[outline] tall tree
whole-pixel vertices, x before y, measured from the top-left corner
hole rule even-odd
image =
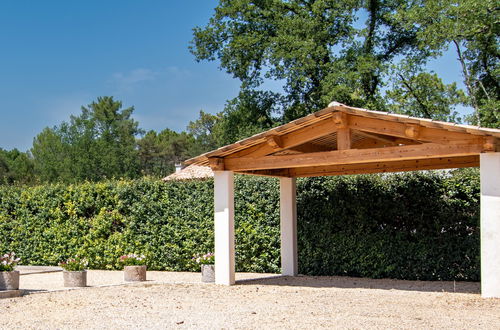
[[[178,133],[169,129],[165,129],[159,133],[152,131],[147,132],[143,138],[138,141],[138,148],[142,174],[151,176],[162,177],[174,171],[174,165],[198,154],[200,150],[194,137],[186,132]]]
[[[418,26],[417,40],[421,49],[439,55],[442,51],[451,47],[455,51],[457,60],[462,70],[464,84],[466,88],[469,103],[475,110],[474,115],[469,119],[473,123],[483,126],[500,127],[500,52],[499,47],[500,25],[500,7],[496,0],[417,0],[408,11],[399,13],[399,19],[408,26]]]
[[[499,85],[498,16],[499,8],[494,0],[418,0],[414,1],[394,0],[221,0],[206,27],[195,27],[191,50],[197,60],[219,60],[221,68],[242,81],[242,90],[256,89],[267,79],[282,82],[286,102],[282,109],[283,120],[288,121],[323,107],[333,100],[352,105],[413,114],[439,119],[457,120],[454,111],[456,106],[462,104],[474,106],[477,114],[468,120],[474,123],[495,127],[499,125]],[[467,97],[454,84],[445,84],[440,77],[429,71],[426,66],[429,60],[442,55],[443,51],[450,46],[454,48],[464,75]],[[395,77],[393,67],[402,68]]]
[[[279,114],[283,99],[278,93],[245,89],[240,92],[238,96],[227,102],[224,108],[220,113],[213,115],[201,111],[198,119],[189,123],[187,130],[196,140],[200,152],[206,152],[237,141],[271,128],[279,124],[280,120],[277,118]]]
[[[243,89],[258,87],[266,78],[284,81],[284,89],[288,102],[284,120],[292,119],[323,107],[333,100],[357,106],[384,108],[381,93],[389,63],[400,56],[422,56],[416,41],[417,27],[405,26],[397,19],[396,14],[399,10],[408,10],[408,3],[403,0],[369,0],[365,1],[351,0],[301,0],[279,1],[221,0],[207,26],[203,28],[195,28],[191,50],[197,60],[220,60],[221,67],[241,81]]]
[[[440,78],[434,73],[422,72],[420,67],[417,65],[402,64],[394,67],[390,81],[392,89],[386,91],[387,109],[392,112],[405,114],[413,116],[452,122],[460,122],[461,120],[455,110],[458,105],[463,105],[467,103],[467,99],[462,90],[458,89],[456,83],[444,84]]]
[[[15,149],[8,151],[0,148],[0,184],[31,184],[36,182],[34,171],[33,161],[28,154]]]
[[[259,91],[244,90],[239,93],[238,97],[228,101],[223,111],[220,115],[220,119],[215,126],[215,130],[217,135],[220,146],[230,144],[247,137],[271,128],[279,124],[279,120],[274,117],[279,110],[280,102],[281,98],[275,93]]]
[[[205,152],[216,149],[221,146],[220,138],[217,134],[217,129],[216,131],[217,123],[222,119],[222,114],[218,114],[214,115],[207,113],[202,110],[201,109],[198,119],[194,121],[190,121],[187,127],[187,131],[196,139],[199,150],[200,153]]]
[[[64,181],[68,182],[73,181],[71,172],[72,166],[72,160],[69,156],[69,144],[63,144],[62,138],[57,127],[52,128],[46,128],[34,138],[31,153],[33,155],[35,172],[42,182],[48,182]]]
[[[122,102],[113,100],[113,97],[98,97],[97,102],[93,102],[87,107],[82,107],[82,113],[78,116],[71,116],[70,121],[53,128],[47,128],[35,138],[32,150],[36,168],[43,181],[57,181],[74,182],[84,180],[91,180],[95,181],[115,177],[135,177],[139,175],[139,161],[136,146],[136,136],[141,132],[136,121],[131,117],[134,107],[122,109]]]

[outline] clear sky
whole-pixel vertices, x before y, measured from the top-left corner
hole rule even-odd
[[[190,120],[196,119],[200,108],[213,113],[221,110],[226,100],[236,96],[240,84],[224,72],[219,71],[217,63],[197,63],[187,49],[195,26],[205,25],[217,4],[216,0],[193,0],[173,1],[151,0],[146,1],[126,0],[99,1],[95,0],[76,1],[53,0],[49,1],[0,1],[0,147],[5,149],[18,148],[24,151],[31,147],[33,138],[46,126],[52,127],[69,118],[70,114],[79,114],[81,105],[87,105],[98,96],[112,95],[126,106],[135,105],[134,115],[142,128],[160,130],[168,127],[175,130],[184,130]]]
[[[188,49],[193,27],[205,25],[217,4],[217,0],[190,0],[176,1],[154,0],[88,0],[82,1],[50,0],[44,1],[0,1],[0,148],[27,150],[31,147],[33,139],[44,127],[51,127],[69,119],[70,114],[80,114],[80,106],[89,104],[99,96],[110,95],[123,102],[124,107],[135,106],[134,116],[142,129],[159,131],[168,128],[179,131],[185,129],[189,121],[197,118],[200,109],[213,113],[221,111],[225,102],[237,95],[239,83],[226,73],[219,70],[216,62],[196,62]],[[447,82],[461,80],[458,68],[455,64],[451,65],[453,54],[433,64],[435,71],[445,70],[444,78]]]

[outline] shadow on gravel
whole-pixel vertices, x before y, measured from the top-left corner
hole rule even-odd
[[[40,293],[51,292],[45,289],[21,289],[21,296],[23,296],[36,293]]]
[[[20,272],[20,275],[25,275],[40,274],[57,272],[61,272],[64,270],[60,267],[54,266],[26,266],[20,265],[15,268]]]
[[[241,280],[237,281],[236,284],[243,285],[267,285],[316,288],[372,289],[412,291],[429,292],[471,293],[476,294],[480,294],[480,282],[474,282],[433,281],[412,281],[388,279],[373,279],[333,276],[334,277],[320,276],[306,276],[300,275],[296,277],[284,276],[277,275],[264,278]]]

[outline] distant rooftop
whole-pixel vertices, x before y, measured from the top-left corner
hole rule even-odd
[[[166,177],[161,180],[165,181],[180,180],[201,179],[210,178],[214,176],[213,172],[209,166],[190,165],[183,169]]]

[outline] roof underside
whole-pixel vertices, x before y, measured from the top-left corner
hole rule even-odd
[[[291,177],[369,173],[479,166],[479,153],[499,151],[500,130],[480,128],[475,126],[462,125],[350,107],[336,103],[320,111],[259,134],[188,160],[186,164],[209,166],[214,170],[230,170],[238,173],[247,174]]]

